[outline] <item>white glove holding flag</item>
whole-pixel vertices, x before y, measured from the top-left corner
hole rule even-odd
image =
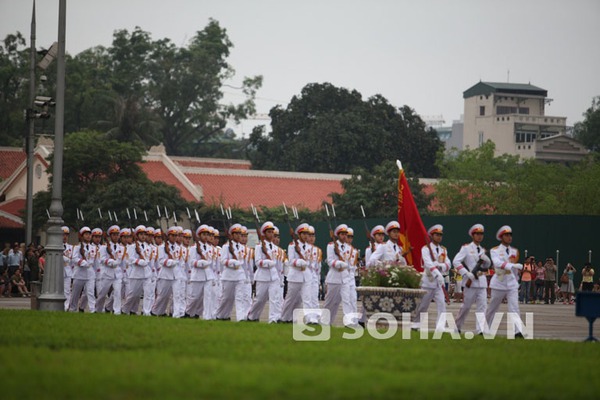
[[[137,263],[137,265],[141,267],[145,267],[148,266],[148,261],[147,261],[143,259],[139,259]]]
[[[348,264],[346,262],[342,261],[337,261],[335,265],[335,267],[339,269],[340,271],[344,269],[348,268]]]

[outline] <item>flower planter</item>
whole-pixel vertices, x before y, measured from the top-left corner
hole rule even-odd
[[[400,323],[402,319],[402,313],[411,313],[411,320],[415,319],[416,311],[426,291],[422,289],[401,288],[389,287],[381,287],[361,286],[356,288],[362,302],[364,310],[367,319],[376,313],[388,313],[393,315]]]

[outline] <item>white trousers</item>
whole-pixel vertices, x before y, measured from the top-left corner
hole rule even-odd
[[[81,279],[73,279],[73,284],[69,309],[69,311],[74,312],[78,311],[79,302],[82,296],[83,291],[85,290],[86,295],[88,298],[90,307],[93,305],[95,307],[94,284],[94,279],[79,280]],[[95,309],[90,308],[91,312],[95,312]]]
[[[206,305],[205,299],[209,297],[208,289],[212,287],[212,281],[192,281],[188,283],[188,300],[185,313],[190,316],[193,317],[197,316],[200,317],[204,315],[204,309]]]
[[[186,307],[186,293],[187,281],[182,279],[176,279],[173,284],[173,318],[180,318],[184,316]]]
[[[152,314],[160,316],[165,314],[166,310],[169,300],[173,293],[173,288],[174,280],[159,279],[157,280],[156,295],[156,299],[154,304],[152,308]]]
[[[152,277],[144,279],[143,290],[143,315],[149,316],[151,312],[155,299],[156,287],[156,277]]]
[[[143,293],[143,287],[145,279],[129,279],[128,292],[127,290],[126,300],[122,310],[124,314],[137,313],[139,309],[140,299]]]
[[[423,288],[426,292],[416,312],[414,323],[417,324],[420,322],[421,314],[427,312],[432,300],[436,303],[437,309],[436,325],[436,330],[443,329],[443,326],[440,326],[440,321],[442,314],[446,312],[446,305],[445,298],[442,287],[438,286],[437,288]]]
[[[120,315],[123,301],[124,289],[125,286],[123,282],[122,278],[117,278],[113,284],[113,291],[111,296],[106,302],[104,308],[107,310],[112,310],[115,315]]]
[[[269,301],[269,322],[277,322],[281,317],[281,311],[282,303],[279,301],[283,290],[278,279],[277,280],[268,282],[256,281],[256,295],[253,303],[248,313],[248,320],[259,320],[267,301]]]
[[[111,287],[115,286],[116,279],[103,278],[98,281],[97,286],[96,312],[100,313],[105,312],[105,304],[107,304],[107,297]],[[115,289],[117,288],[113,288],[113,293]]]
[[[236,319],[240,322],[240,318],[245,319],[247,315],[243,315],[244,310],[243,289],[243,281],[222,281],[222,290],[216,314],[216,319],[230,319],[232,310],[235,303],[236,315]]]
[[[64,307],[65,311],[68,311],[71,299],[71,292],[72,278],[70,277],[65,277],[64,280],[64,294],[65,298]]]
[[[288,288],[286,296],[283,305],[281,317],[281,320],[285,322],[293,322],[293,310],[302,306],[302,293],[304,286],[308,283],[304,282],[288,282]]]
[[[488,327],[490,327],[493,319],[499,308],[502,301],[507,298],[508,313],[514,313],[519,317],[515,322],[515,332],[522,333],[522,321],[520,318],[520,312],[518,300],[518,288],[506,290],[492,289],[491,292],[491,298],[489,306],[486,313],[486,320]]]
[[[473,303],[476,303],[476,312],[485,315],[487,307],[487,288],[472,288],[464,287],[464,294],[463,303],[458,313],[455,321],[457,329],[461,329]],[[477,334],[483,332],[483,328],[476,318]]]

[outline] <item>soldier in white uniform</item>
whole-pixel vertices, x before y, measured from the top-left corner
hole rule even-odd
[[[79,309],[81,311],[85,310],[89,304],[89,311],[93,314],[96,310],[96,289],[100,276],[100,269],[101,265],[100,260],[100,250],[103,233],[102,229],[98,228],[93,228],[91,234],[91,244],[96,247],[95,257],[92,264],[88,270],[88,280],[86,284],[80,300]],[[93,293],[93,295],[89,299],[87,293]]]
[[[78,311],[78,306],[84,287],[87,291],[87,295],[91,298],[94,296],[93,289],[90,285],[86,285],[89,279],[89,269],[94,267],[94,264],[96,256],[97,247],[91,243],[91,229],[86,226],[81,228],[79,232],[80,238],[80,243],[73,248],[73,264],[74,268],[73,275],[73,285],[70,302],[69,311],[74,312]]]
[[[133,244],[127,246],[127,259],[129,275],[129,281],[128,290],[126,296],[126,300],[122,310],[123,314],[129,314],[136,315],[139,308],[140,299],[143,293],[143,288],[149,267],[152,249],[146,241],[146,226],[140,225],[134,229],[135,239]]]
[[[389,237],[389,239],[384,246],[377,246],[377,247],[370,257],[367,266],[370,267],[384,264],[387,262],[397,263],[401,265],[405,265],[407,260],[403,257],[408,253],[404,251],[399,241],[400,231],[400,224],[396,221],[392,221],[387,224],[385,229]]]
[[[235,303],[236,316],[243,315],[244,305],[241,290],[243,284],[246,278],[246,272],[244,268],[245,246],[241,245],[240,241],[242,230],[242,225],[235,223],[229,229],[229,234],[231,238],[222,248],[221,253],[220,260],[223,270],[221,275],[222,289],[222,293],[219,302],[219,306],[216,313],[216,320],[230,320],[233,307]]]
[[[240,238],[240,243],[244,248],[244,263],[243,267],[245,274],[245,279],[240,288],[240,293],[242,298],[243,308],[242,313],[238,314],[236,313],[236,321],[246,320],[249,311],[252,305],[252,287],[254,276],[254,249],[247,246],[248,238],[248,230],[246,226],[242,226],[242,232]]]
[[[348,226],[347,243],[351,248],[351,254],[350,254],[348,270],[351,278],[348,284],[343,286],[342,291],[342,304],[344,308],[344,299],[347,294],[348,298],[349,309],[344,311],[345,316],[349,313],[358,313],[357,298],[356,281],[358,274],[358,267],[360,256],[359,250],[352,245],[354,236],[354,230]],[[347,323],[354,324],[357,320],[353,319]]]
[[[309,262],[309,266],[308,268],[311,273],[311,281],[304,287],[305,289],[302,295],[304,307],[308,309],[320,309],[319,298],[319,289],[321,274],[321,265],[323,257],[321,249],[315,246],[316,238],[315,228],[309,225],[309,229],[307,241],[312,247],[312,251]],[[318,323],[321,314],[321,312],[308,314],[306,317],[307,323]]]
[[[484,317],[487,306],[487,283],[485,272],[491,265],[491,261],[485,253],[485,248],[481,245],[484,235],[484,227],[480,224],[475,224],[469,229],[468,233],[472,238],[472,242],[462,246],[460,250],[453,259],[453,264],[457,273],[461,274],[464,296],[464,301],[458,313],[455,321],[459,333],[473,303],[476,303],[476,312]],[[477,333],[483,333],[483,328],[477,319]]]
[[[365,265],[370,266],[369,262],[371,255],[375,252],[377,248],[384,245],[385,229],[382,225],[377,225],[370,230],[370,235],[373,240],[370,244],[365,251]]]
[[[214,278],[211,290],[210,291],[210,299],[207,313],[205,313],[204,319],[213,320],[216,318],[216,314],[222,292],[222,287],[221,276],[222,268],[220,260],[222,249],[220,245],[220,234],[218,229],[212,227],[212,236],[209,237],[209,241],[211,241],[213,246],[213,262],[212,267],[214,274]]]
[[[502,301],[506,299],[509,313],[515,313],[520,316],[518,297],[519,284],[518,280],[519,272],[523,268],[522,264],[518,262],[519,258],[519,253],[517,249],[511,246],[512,240],[512,230],[510,226],[504,225],[497,232],[496,237],[501,243],[490,251],[492,261],[495,271],[490,283],[491,293],[491,300],[486,315],[486,320],[489,328],[495,315],[498,310]],[[522,322],[519,316],[515,322],[516,337],[523,338],[522,329]]]
[[[157,280],[157,296],[150,315],[160,316],[164,315],[169,301],[173,294],[173,283],[175,279],[174,269],[179,262],[180,256],[180,248],[176,241],[176,237],[178,233],[178,228],[173,226],[168,229],[167,234],[168,239],[163,245],[159,247],[158,262],[160,269]]]
[[[177,265],[173,268],[175,278],[172,289],[173,290],[172,309],[173,313],[172,314],[173,318],[179,318],[184,317],[186,305],[187,285],[187,269],[188,247],[184,242],[184,238],[189,245],[189,239],[184,237],[184,230],[181,226],[176,226],[177,233],[176,242],[179,247],[179,257]]]
[[[208,289],[212,288],[212,283],[214,279],[214,273],[212,268],[213,262],[213,253],[214,249],[211,243],[208,243],[208,238],[212,235],[212,231],[208,225],[203,224],[199,226],[196,232],[197,243],[190,248],[189,262],[191,269],[190,280],[188,289],[189,293],[189,299],[186,310],[186,315],[193,318],[197,318],[204,317],[204,310],[206,306],[206,299],[211,298]]]
[[[106,245],[100,247],[100,253],[101,275],[97,290],[98,294],[96,302],[96,312],[101,312],[112,311],[112,309],[108,310],[105,306],[107,296],[112,286],[114,295],[119,300],[118,305],[120,310],[121,304],[120,300],[121,296],[121,273],[122,275],[121,265],[123,261],[125,249],[118,241],[120,232],[119,226],[115,225],[108,228],[107,232],[109,239]]]
[[[248,321],[258,321],[268,299],[269,302],[269,323],[276,323],[281,317],[281,304],[279,300],[282,290],[280,283],[280,277],[282,273],[282,263],[278,256],[278,247],[273,242],[275,225],[270,221],[266,221],[260,228],[260,233],[263,238],[256,246],[254,251],[255,263],[257,269],[253,276],[256,283],[256,296],[248,314]]]
[[[146,270],[146,275],[143,286],[143,298],[142,311],[144,316],[150,316],[151,310],[155,300],[157,269],[158,249],[155,243],[155,229],[152,227],[146,227],[146,242],[150,249],[150,255],[148,268]]]
[[[281,268],[279,277],[280,279],[280,286],[281,290],[277,292],[277,302],[278,304],[277,309],[282,310],[284,301],[283,293],[284,285],[284,277],[286,274],[286,266],[289,262],[286,251],[280,247],[280,242],[281,240],[279,228],[276,226],[274,226],[273,244],[277,247],[277,260],[279,261]]]
[[[302,296],[305,286],[310,284],[312,278],[309,268],[313,246],[308,243],[309,224],[303,223],[296,228],[295,233],[299,239],[291,242],[288,247],[288,260],[289,269],[287,277],[288,289],[283,305],[281,318],[281,322],[286,323],[293,323],[293,313],[295,309],[303,305]]]
[[[441,243],[443,236],[443,225],[437,224],[428,229],[428,234],[431,239],[429,243],[422,247],[421,251],[424,273],[421,280],[421,288],[427,292],[422,299],[419,307],[416,312],[413,328],[419,328],[421,313],[427,312],[433,298],[437,307],[436,330],[442,330],[445,324],[442,323],[441,318],[442,314],[446,312],[446,305],[444,291],[443,293],[444,279],[443,274],[448,272],[451,267],[450,260],[448,256],[447,250]]]
[[[348,289],[350,282],[354,277],[350,275],[349,268],[350,260],[352,253],[352,246],[347,243],[348,226],[345,224],[339,224],[334,231],[334,235],[338,238],[334,242],[330,242],[327,247],[327,262],[329,266],[329,270],[325,282],[327,286],[324,305],[323,308],[329,310],[330,316],[330,324],[334,323],[341,302],[345,303],[342,305],[344,314],[352,311]]]
[[[71,294],[72,277],[73,273],[72,261],[73,251],[73,247],[68,241],[70,230],[67,226],[62,226],[63,238],[63,256],[64,270],[63,274],[64,280],[64,292],[65,300],[64,307],[65,311],[68,311],[70,302]]]

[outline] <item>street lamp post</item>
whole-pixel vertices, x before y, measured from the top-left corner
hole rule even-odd
[[[54,154],[53,167],[52,199],[49,211],[50,215],[48,222],[49,227],[47,231],[47,261],[42,288],[42,292],[39,298],[40,310],[53,311],[64,311],[64,295],[62,225],[63,225],[62,186],[63,153],[64,147],[64,127],[65,83],[66,0],[59,0],[57,72]]]
[[[36,41],[36,27],[35,4],[34,0],[33,5],[30,41],[30,73],[29,94],[30,106],[26,113],[29,130],[26,142],[27,154],[27,166],[26,211],[26,245],[32,244],[33,208],[33,177],[34,155],[34,119],[32,113],[35,106],[35,83],[36,49],[35,45]]]

